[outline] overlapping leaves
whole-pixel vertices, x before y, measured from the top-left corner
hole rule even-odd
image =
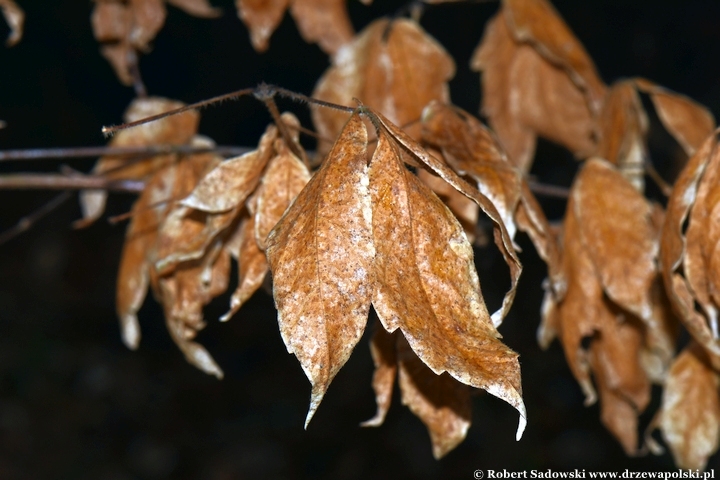
[[[138,70],[138,52],[148,52],[151,43],[164,24],[167,13],[165,3],[181,8],[187,13],[198,17],[211,18],[219,15],[220,11],[212,6],[207,0],[95,0],[95,6],[91,18],[92,27],[96,39],[102,44],[101,53],[110,63],[120,81],[125,85],[132,85],[134,81],[133,69]]]

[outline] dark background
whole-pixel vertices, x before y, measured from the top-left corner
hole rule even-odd
[[[507,344],[520,353],[529,425],[520,443],[514,440],[518,414],[504,402],[482,393],[474,399],[473,424],[464,443],[440,461],[433,460],[426,428],[396,398],[384,426],[370,430],[357,426],[375,413],[371,362],[365,338],[333,383],[307,432],[302,429],[311,387],[293,356],[287,354],[279,335],[271,298],[260,291],[229,324],[213,320],[226,311],[228,294],[219,298],[205,310],[209,326],[199,337],[227,373],[221,382],[187,364],[166,333],[159,306],[149,299],[140,314],[144,340],[136,353],[121,344],[114,309],[115,278],[125,227],[101,221],[87,230],[73,231],[68,225],[80,215],[74,198],[25,234],[0,247],[0,477],[123,480],[177,478],[471,478],[475,469],[673,470],[670,455],[629,459],[600,423],[598,406],[586,407],[557,342],[548,352],[540,352],[535,340],[545,270],[525,237],[520,238],[525,269],[516,303],[501,329]],[[19,1],[27,14],[25,38],[13,49],[0,48],[0,118],[9,124],[0,133],[0,149],[103,145],[100,126],[118,123],[134,92],[118,83],[91,35],[89,1]],[[637,74],[689,95],[720,115],[720,1],[563,1],[554,3],[594,59],[605,82]],[[308,94],[327,65],[327,57],[315,46],[303,43],[288,16],[273,37],[267,54],[255,53],[230,1],[214,1],[226,14],[217,20],[196,19],[170,7],[167,23],[140,65],[149,93],[192,102],[266,81]],[[456,58],[457,74],[450,86],[454,102],[476,113],[480,99],[478,75],[468,69],[468,61],[497,2],[437,6],[421,22]],[[255,145],[270,118],[259,103],[247,99],[204,110],[200,130],[220,144]],[[576,167],[570,155],[553,145],[541,143],[534,173],[545,182],[569,186]],[[0,231],[48,201],[53,192],[0,192]],[[484,294],[496,305],[508,281],[502,261],[492,248],[476,251]],[[403,3],[378,0],[370,7],[348,0],[356,30],[378,16],[395,12]],[[652,135],[650,140],[659,168],[669,172],[676,147],[665,135]],[[57,171],[59,160],[3,164],[1,171]],[[113,195],[108,208],[110,216],[129,211],[132,196]],[[559,218],[565,206],[562,200],[544,200],[551,218]],[[305,108],[281,103],[298,114],[306,127],[310,125]],[[87,172],[93,159],[64,162]],[[657,407],[660,392],[656,388],[650,413]],[[645,413],[641,420],[644,428],[653,414]],[[717,454],[708,467],[720,467]]]

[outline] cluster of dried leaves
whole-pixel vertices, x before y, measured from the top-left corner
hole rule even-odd
[[[377,414],[362,425],[381,425],[389,409],[397,375],[402,402],[426,424],[437,459],[461,443],[471,423],[471,388],[482,389],[512,405],[520,413],[519,439],[526,425],[518,355],[501,342],[498,329],[513,303],[521,269],[513,239],[518,231],[526,232],[549,269],[538,340],[544,349],[557,337],[589,405],[600,400],[601,418],[629,455],[663,450],[650,433],[658,428],[681,468],[703,468],[720,441],[720,343],[717,323],[720,306],[720,154],[714,119],[705,107],[643,79],[622,80],[608,86],[601,80],[589,55],[547,0],[502,0],[500,12],[490,21],[470,65],[482,73],[483,110],[492,129],[450,103],[448,83],[456,71],[452,57],[412,19],[378,19],[355,36],[342,0],[237,1],[239,15],[249,28],[254,48],[262,52],[288,7],[306,41],[318,43],[333,63],[318,82],[312,97],[341,106],[362,102],[353,112],[312,106],[313,123],[320,139],[314,159],[298,143],[299,121],[291,114],[277,115],[253,151],[227,161],[210,153],[190,155],[166,154],[129,162],[119,157],[101,157],[93,172],[108,179],[140,179],[147,185],[133,207],[118,275],[117,306],[124,342],[132,349],[140,344],[138,313],[149,288],[164,308],[168,332],[191,364],[220,378],[222,370],[195,337],[204,326],[203,307],[228,288],[231,258],[238,263],[239,280],[224,321],[230,319],[271,274],[281,336],[289,352],[295,354],[313,387],[306,425],[364,333],[372,307],[378,318],[371,341]],[[146,51],[166,18],[164,0],[96,0],[91,24],[104,52],[124,84],[135,82],[136,53]],[[572,186],[561,229],[551,227],[526,182],[538,136],[558,143],[585,161]],[[483,300],[471,243],[486,241],[477,226],[480,211],[492,221],[494,242],[509,267],[511,283],[500,308],[491,315]],[[111,146],[212,145],[212,141],[197,134],[198,114],[190,111],[119,133]],[[640,94],[648,96],[662,124],[690,158],[673,187],[664,184],[651,167],[646,139],[650,124]],[[127,122],[181,107],[180,103],[158,98],[139,98],[127,109]],[[662,404],[639,446],[638,417],[649,405],[652,383],[664,386]],[[81,194],[84,227],[102,216],[107,193],[87,190]],[[14,44],[22,33],[22,13],[11,0],[0,0]],[[205,0],[166,0],[193,15],[212,18],[220,13]],[[670,194],[666,207],[644,196],[646,173]],[[692,340],[676,355],[681,324],[690,332]]]
[[[705,107],[643,79],[621,80],[608,87],[598,77],[593,62],[551,5],[544,0],[506,0],[489,25],[472,61],[472,67],[482,72],[483,111],[514,164],[524,172],[530,170],[537,136],[559,143],[585,161],[573,184],[560,237],[560,271],[567,283],[567,290],[549,289],[543,307],[543,320],[537,337],[544,348],[556,337],[562,342],[570,368],[585,394],[588,406],[600,398],[602,421],[630,455],[638,454],[638,417],[649,404],[651,383],[664,384],[662,406],[646,433],[646,447],[657,454],[663,450],[650,435],[652,429],[659,428],[679,467],[703,468],[710,454],[717,450],[720,421],[718,399],[719,344],[717,325],[717,306],[712,277],[716,271],[711,264],[718,239],[713,236],[713,189],[716,184],[711,167],[715,148],[714,119]],[[647,94],[663,126],[691,158],[672,189],[658,178],[650,163],[646,140],[650,123],[639,94]],[[670,195],[667,210],[644,196],[645,174],[655,178]],[[693,340],[675,358],[679,321],[691,332]]]
[[[138,77],[138,53],[147,53],[151,48],[151,43],[164,24],[167,15],[165,2],[194,16],[204,18],[213,18],[221,15],[221,10],[212,6],[208,0],[94,0],[95,4],[91,19],[95,38],[102,44],[101,52],[113,67],[117,76],[124,85],[133,85]],[[237,14],[247,27],[253,47],[259,52],[267,50],[270,38],[288,9],[295,21],[303,39],[310,43],[317,43],[322,50],[330,55],[334,55],[340,47],[353,40],[354,31],[347,12],[344,0],[236,0]],[[0,0],[0,7],[12,27],[12,35],[8,41],[11,45],[19,40],[22,29],[22,13],[11,0]]]

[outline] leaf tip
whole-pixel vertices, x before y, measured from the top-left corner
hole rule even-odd
[[[136,350],[139,346],[141,336],[141,332],[137,316],[133,314],[122,315],[120,320],[121,324],[121,334],[123,343],[131,350]]]

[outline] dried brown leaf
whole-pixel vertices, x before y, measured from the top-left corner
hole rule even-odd
[[[418,178],[430,188],[447,206],[456,217],[461,224],[468,239],[472,244],[475,240],[475,234],[479,212],[479,208],[477,204],[462,194],[441,178],[424,169],[418,169],[417,174]]]
[[[715,130],[715,120],[711,112],[704,106],[683,95],[671,91],[644,79],[639,78],[634,80],[638,89],[645,93],[649,94],[659,117],[667,131],[677,140],[688,156],[692,156],[702,143]]]
[[[121,326],[123,341],[130,349],[137,349],[140,339],[140,329],[137,318],[137,314],[146,296],[152,265],[156,257],[158,231],[170,208],[170,201],[177,195],[183,196],[190,191],[212,160],[208,155],[197,155],[188,157],[177,163],[170,164],[157,172],[148,182],[145,189],[133,206],[131,220],[126,233],[126,238],[121,258],[117,284],[116,307]]]
[[[599,140],[596,155],[617,166],[620,171],[633,185],[640,192],[644,192],[644,171],[647,158],[646,136],[648,128],[648,120],[633,81],[620,81],[613,85],[608,92],[600,115],[598,119],[598,132]]]
[[[262,137],[257,150],[245,154],[222,162],[202,179],[190,196],[183,200],[182,204],[188,207],[206,212],[215,213],[228,211],[241,205],[255,189],[259,183],[264,169],[274,152],[273,145],[278,136],[277,127],[270,125]]]
[[[242,223],[241,227],[239,252],[237,256],[239,265],[238,276],[238,285],[231,298],[230,303],[230,310],[220,318],[220,321],[228,321],[255,292],[262,284],[269,269],[265,254],[258,246],[255,235],[255,216],[249,214]]]
[[[670,448],[677,466],[683,469],[705,469],[709,457],[717,451],[720,440],[720,397],[718,390],[720,383],[718,373],[711,368],[704,352],[697,344],[691,344],[680,353],[671,368],[664,388],[661,408],[651,425],[661,430],[663,438]]]
[[[718,325],[712,325],[713,317],[707,318],[707,308],[702,312],[697,311],[694,305],[696,291],[702,291],[703,275],[702,269],[694,259],[697,254],[692,250],[699,247],[709,251],[701,240],[700,245],[688,245],[685,231],[690,229],[690,218],[697,202],[699,190],[709,165],[720,161],[720,151],[717,147],[717,133],[707,139],[689,161],[677,179],[668,203],[665,222],[662,233],[660,250],[661,270],[666,288],[672,304],[684,325],[698,343],[706,349],[715,368],[720,367],[720,343],[715,332]],[[690,277],[695,284],[695,289],[691,285]],[[702,215],[695,214],[696,218],[702,219]],[[690,254],[690,260],[685,259]],[[685,266],[689,260],[690,266]]]
[[[521,172],[511,164],[494,134],[477,119],[458,108],[432,101],[423,112],[423,141],[441,149],[446,160],[456,173],[472,179],[480,192],[490,199],[499,212],[511,238],[518,227],[530,236],[539,254],[547,264],[554,288],[560,295],[563,290],[565,281],[560,273],[559,256],[556,239],[540,206],[537,202],[523,178]]]
[[[132,13],[133,20],[131,29],[129,33],[129,41],[138,51],[147,51],[151,42],[155,37],[164,24],[167,12],[164,5],[163,0],[129,0],[129,7]]]
[[[483,39],[473,55],[471,65],[472,69],[482,72],[482,111],[489,119],[490,126],[497,134],[510,159],[523,172],[529,171],[533,159],[537,135],[544,137],[568,148],[578,157],[585,157],[594,150],[593,117],[583,90],[574,83],[565,69],[549,62],[537,51],[538,47],[516,42],[506,21],[507,15],[499,14],[489,21]]]
[[[420,119],[423,107],[431,100],[449,101],[449,95],[447,82],[455,74],[454,62],[447,52],[414,21],[403,19],[397,20],[379,19],[372,23],[334,57],[332,66],[326,71],[318,82],[313,93],[313,97],[340,105],[352,105],[355,98],[385,114],[393,123],[403,126]],[[330,109],[313,107],[312,112],[313,123],[321,138],[336,138],[347,119],[347,114]],[[420,138],[419,124],[408,130],[414,138]],[[329,146],[322,142],[318,148],[325,152]]]
[[[393,388],[395,383],[395,378],[398,370],[396,348],[399,332],[389,333],[379,324],[375,324],[375,329],[370,344],[370,349],[375,367],[372,384],[376,399],[377,411],[374,417],[362,423],[361,426],[369,426],[373,427],[382,425],[389,409],[391,405]]]
[[[605,87],[598,75],[594,64],[582,45],[577,39],[548,0],[503,0],[503,13],[507,23],[515,39],[519,42],[532,44],[539,54],[555,65],[565,69],[572,80],[579,88],[587,93],[592,111],[597,111],[604,95]]]
[[[236,6],[239,17],[248,28],[252,44],[255,50],[259,52],[266,51],[269,45],[268,42],[270,37],[279,24],[291,0],[236,0]]]
[[[305,164],[293,154],[282,140],[276,140],[275,145],[276,156],[271,159],[265,172],[258,190],[257,206],[255,216],[255,237],[258,245],[261,250],[265,249],[267,237],[271,231],[294,200],[310,179],[311,175]]]
[[[511,239],[499,213],[490,200],[460,177],[446,164],[430,154],[399,128],[387,120],[383,115],[376,111],[371,111],[379,125],[391,137],[401,150],[396,150],[398,155],[408,156],[401,151],[405,151],[416,159],[464,195],[476,202],[481,209],[494,223],[494,240],[510,270],[511,285],[504,298],[500,309],[492,314],[492,321],[496,327],[501,324],[509,309],[514,299],[519,278],[522,268],[514,249],[514,245]]]
[[[575,214],[574,199],[572,195],[569,200],[563,225],[562,254],[561,258],[563,271],[568,283],[564,298],[558,300],[552,291],[547,291],[544,308],[546,312],[548,327],[552,329],[547,335],[552,336],[552,330],[558,331],[569,367],[585,395],[585,405],[592,405],[597,399],[597,394],[590,378],[590,359],[588,353],[582,344],[583,339],[593,336],[601,327],[601,316],[607,312],[606,304],[602,300],[602,286],[596,274],[595,268],[582,243],[579,221]]]
[[[193,340],[199,330],[205,327],[202,310],[213,298],[226,290],[229,281],[230,265],[230,254],[222,248],[222,244],[219,240],[207,252],[203,258],[179,264],[172,274],[155,278],[153,289],[164,308],[166,324],[171,337],[186,357],[187,361],[206,373],[213,375],[220,379],[223,378],[223,372],[206,349]]]
[[[293,18],[303,39],[309,43],[317,43],[320,48],[329,55],[334,55],[342,46],[347,44],[353,39],[354,31],[346,7],[346,0],[293,0],[290,7]]]
[[[440,459],[464,440],[471,423],[471,407],[470,388],[456,380],[446,373],[438,375],[429,369],[417,356],[404,338],[398,336],[397,352],[399,371],[398,380],[402,401],[413,413],[421,419],[428,429],[431,438],[434,458]]]
[[[443,203],[403,165],[396,131],[392,137],[383,129],[369,169],[372,204],[372,234],[375,240],[374,272],[376,280],[373,304],[385,329],[392,332],[399,328],[418,357],[436,374],[447,372],[462,383],[483,389],[511,404],[521,415],[517,435],[518,439],[524,430],[526,413],[522,399],[517,354],[502,344],[481,296],[479,282],[473,261],[472,249],[459,223]],[[379,117],[387,128],[387,121]]]
[[[15,45],[22,39],[25,16],[24,11],[12,0],[0,0],[0,9],[10,29],[10,34],[6,41],[6,46],[10,47]]]
[[[267,255],[273,275],[274,293],[281,333],[289,352],[296,355],[313,386],[306,424],[310,421],[332,380],[348,358],[364,331],[372,294],[372,260],[374,253],[371,226],[371,211],[368,187],[367,158],[367,131],[359,115],[353,114],[326,160],[270,234],[267,241]]]
[[[213,8],[206,0],[95,0],[95,5],[91,17],[91,22],[95,38],[102,44],[101,52],[111,64],[119,80],[126,86],[134,85],[137,79],[132,70],[137,68],[137,52],[146,52],[150,50],[150,44],[164,24],[167,14],[165,2],[180,8],[189,14],[206,18],[217,17],[221,10]]]
[[[476,119],[459,109],[436,102],[432,102],[423,110],[422,137],[423,141],[441,150],[444,158],[456,173],[472,179],[478,190],[490,200],[499,212],[511,238],[514,237],[516,229],[514,214],[520,198],[522,174],[508,162],[504,153],[491,132]]]
[[[574,213],[577,217],[583,245],[591,259],[604,290],[614,302],[639,318],[648,321],[653,315],[651,295],[651,287],[657,275],[655,260],[658,250],[656,230],[652,222],[652,210],[649,202],[609,163],[596,157],[586,162],[576,179],[572,190]]]
[[[602,315],[600,329],[592,342],[590,360],[600,396],[601,410],[601,420],[619,441],[629,456],[637,455],[638,437],[637,427],[639,414],[645,409],[650,399],[650,383],[641,363],[641,351],[643,340],[643,327],[630,318],[617,317],[609,307],[607,315]]]
[[[189,111],[130,129],[121,131],[110,140],[109,145],[113,147],[132,147],[188,144],[195,137],[199,121],[199,114],[194,111]],[[153,157],[135,160],[119,156],[104,156],[97,161],[93,169],[94,174],[101,174],[109,179],[146,179],[152,174],[175,160],[175,155],[160,155]],[[124,121],[130,122],[182,107],[184,103],[159,97],[148,97],[134,99],[124,114]],[[85,190],[80,193],[80,203],[84,218],[75,225],[79,227],[87,226],[99,218],[104,212],[107,195],[107,191],[95,190]]]
[[[287,8],[291,7],[291,13],[304,40],[310,43],[317,43],[322,50],[333,56],[341,46],[347,43],[352,39],[354,32],[345,5],[345,0],[235,0],[239,16],[250,32],[251,42],[256,51],[261,52],[267,50],[270,38],[282,19]]]

